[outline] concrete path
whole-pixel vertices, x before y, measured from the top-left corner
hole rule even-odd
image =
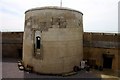
[[[102,76],[104,78],[105,77],[105,75],[101,75],[101,72],[99,71],[92,71],[88,72],[84,71],[79,71],[77,74],[70,76],[65,77],[61,76],[57,76],[43,75],[38,74],[34,73],[25,72],[18,69],[17,63],[18,59],[13,59],[7,58],[3,60],[2,63],[2,78],[55,78],[53,79],[58,78],[56,79],[60,78],[58,79],[63,78],[75,79],[90,80],[111,80],[107,78],[116,78],[114,79],[110,79],[113,80],[118,80],[118,78],[116,77],[109,77],[105,78],[106,79],[101,79]]]

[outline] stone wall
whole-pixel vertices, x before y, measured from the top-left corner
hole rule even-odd
[[[23,36],[23,32],[2,32],[2,55],[3,59],[5,57],[12,57],[17,58],[22,56],[22,50]]]
[[[84,53],[84,58],[89,60],[92,62],[89,62],[93,65],[104,66],[104,59],[103,55],[112,56],[112,65],[111,69],[115,71],[116,71],[120,70],[120,64],[119,66],[120,60],[119,61],[120,53],[119,55],[120,47],[120,43],[119,39],[120,41],[120,36],[119,34],[111,33],[84,33],[84,51],[83,49]]]
[[[83,44],[85,48],[88,47],[87,51],[89,51],[89,49],[93,47],[93,48],[95,47],[100,49],[101,48],[106,49],[106,50],[110,48],[111,49],[112,48],[116,48],[117,50],[117,47],[120,47],[120,43],[119,39],[120,41],[119,37],[120,39],[119,35],[113,33],[112,35],[112,33],[108,35],[105,34],[107,33],[94,33],[84,32],[84,35],[83,40],[84,44]],[[23,41],[23,32],[2,32],[2,44],[3,50],[2,48],[3,57],[8,55],[9,58],[10,55],[8,54],[10,49],[11,50],[10,52],[18,51],[16,50],[14,50],[18,48],[13,48],[10,46],[15,45],[13,46],[17,45],[16,46],[18,45],[19,46],[18,49],[22,49],[23,45],[22,47]],[[113,47],[108,46],[109,44],[110,46],[109,42],[110,44],[111,42],[111,46],[115,46]],[[105,44],[102,44],[104,43],[108,44],[107,47]],[[12,55],[13,53],[12,53],[11,52],[11,56],[12,56],[14,55]],[[106,48],[104,47],[105,45],[106,47]],[[15,55],[14,56],[16,55],[14,52]],[[114,43],[116,44],[113,44]],[[98,45],[99,44],[101,45]]]
[[[90,45],[90,41],[92,43],[94,41],[97,43],[96,41],[103,41],[110,42],[115,43],[113,42],[117,43],[117,42],[119,43],[120,38],[118,34],[112,34],[114,33],[107,35],[105,34],[107,33],[92,33],[84,32],[84,36],[83,40],[84,42],[83,46],[84,45],[83,49],[84,53],[82,54],[84,54],[84,58],[87,59],[92,59],[94,64],[94,60],[98,60],[96,62],[97,65],[103,65],[103,61],[102,63],[103,59],[102,54],[105,53],[109,53],[107,52],[115,54],[115,56],[113,60],[112,69],[114,70],[118,70],[116,69],[120,70],[120,46],[119,48],[117,47],[111,47],[110,49],[110,46],[105,47],[107,48],[104,47],[103,49],[102,45],[100,48],[99,44],[97,48],[97,46]],[[2,54],[3,58],[5,57],[18,58],[19,56],[19,50],[23,49],[22,48],[23,38],[23,32],[2,32]],[[86,40],[86,44],[85,42]],[[103,46],[105,46],[104,44]]]

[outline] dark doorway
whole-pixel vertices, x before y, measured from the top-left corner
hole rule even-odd
[[[104,57],[103,60],[103,68],[111,69],[112,67],[112,58],[110,57]]]
[[[21,60],[22,58],[22,49],[18,49],[18,56]]]

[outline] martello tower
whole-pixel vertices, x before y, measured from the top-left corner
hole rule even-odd
[[[83,58],[83,14],[80,12],[72,9],[60,7],[42,7],[40,8],[36,8],[28,10],[25,13],[25,25],[23,43],[23,62],[26,69],[28,65],[33,67],[33,70],[36,72],[44,73],[59,74],[72,71],[74,66],[79,66],[80,64],[80,62]]]

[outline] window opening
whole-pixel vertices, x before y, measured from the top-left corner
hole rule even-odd
[[[36,38],[36,48],[39,49],[40,49],[40,43],[41,39],[38,35]]]

